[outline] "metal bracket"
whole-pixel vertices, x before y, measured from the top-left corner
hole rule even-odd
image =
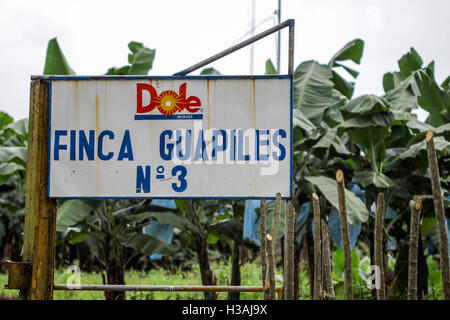
[[[8,282],[5,286],[5,289],[22,289],[20,290],[26,289],[30,287],[31,283],[32,264],[28,262],[16,262],[9,260],[4,261],[8,266]]]
[[[223,51],[192,66],[174,74],[174,76],[183,76],[202,67],[211,63],[229,54],[263,38],[284,28],[289,26],[289,58],[288,73],[293,76],[293,65],[294,43],[294,31],[295,19],[289,19],[271,28],[237,44]]]

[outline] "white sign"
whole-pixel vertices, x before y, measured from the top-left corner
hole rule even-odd
[[[179,198],[194,197],[217,198],[273,198],[278,191],[284,198],[291,197],[292,165],[292,81],[290,76],[213,77],[71,77],[51,76],[49,178],[49,196],[60,198],[83,197],[127,198],[158,197]]]

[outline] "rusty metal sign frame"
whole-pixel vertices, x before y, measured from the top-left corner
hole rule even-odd
[[[288,60],[288,74],[293,76],[294,54],[294,31],[295,19],[289,19],[271,28],[237,44],[202,61],[194,65],[172,75],[177,76],[183,76],[226,56],[261,39],[265,37],[281,30],[289,26],[289,37]]]
[[[247,292],[263,292],[264,288],[257,286],[163,286],[159,285],[149,286],[109,285],[66,285],[54,283],[54,273],[56,238],[56,200],[47,196],[48,176],[48,148],[49,98],[49,76],[39,76],[31,76],[30,99],[28,152],[26,188],[26,207],[23,254],[23,262],[4,261],[8,266],[8,283],[4,288],[11,289],[20,289],[20,295],[21,299],[38,300],[52,300],[54,290],[78,290],[151,291],[182,291]],[[289,19],[281,23],[208,58],[190,67],[176,73],[172,76],[183,76],[226,56],[263,38],[288,27],[289,29],[288,66],[288,74],[293,77],[294,57],[294,19]],[[276,287],[280,299],[283,292],[283,287]]]

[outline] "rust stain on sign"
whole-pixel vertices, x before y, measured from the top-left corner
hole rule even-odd
[[[95,126],[96,128],[95,133],[96,137],[96,141],[98,141],[99,127],[99,101],[98,92],[96,92],[95,101]],[[95,190],[96,188],[96,194],[99,194],[100,180],[100,170],[99,161],[98,157],[95,157],[96,167],[96,185]]]
[[[252,116],[253,122],[253,126],[255,129],[256,125],[256,111],[255,94],[255,79],[252,79],[252,102],[253,112]]]
[[[211,80],[207,79],[207,103],[208,113],[207,118],[208,126],[208,130],[210,127],[210,111],[209,113],[210,109],[210,81]]]

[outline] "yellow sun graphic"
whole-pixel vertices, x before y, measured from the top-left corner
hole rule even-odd
[[[182,110],[182,108],[178,105],[180,101],[179,95],[174,92],[175,91],[168,90],[161,93],[160,97],[160,103],[157,108],[162,114],[167,115],[171,115],[177,112]]]

